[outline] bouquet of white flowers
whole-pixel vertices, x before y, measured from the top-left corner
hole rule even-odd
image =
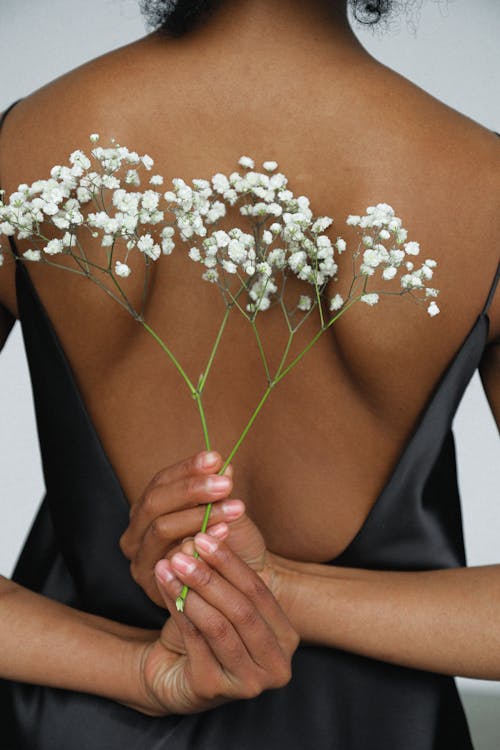
[[[265,161],[260,173],[251,158],[243,155],[238,162],[244,172],[234,171],[228,176],[218,172],[210,179],[193,179],[190,186],[181,178],[172,179],[173,189],[162,194],[163,176],[151,175],[148,188],[142,191],[136,189],[141,183],[140,171],[152,171],[153,159],[111,141],[110,148],[98,147],[99,134],[92,134],[90,157],[79,149],[70,154],[68,166],[54,165],[48,179],[22,185],[6,200],[0,191],[0,235],[29,241],[33,246],[22,253],[19,260],[44,263],[88,277],[127,310],[161,346],[179,372],[197,405],[207,451],[211,447],[202,401],[207,378],[229,316],[234,309],[249,324],[262,358],[266,379],[264,392],[219,473],[224,473],[274,387],[295,366],[326,330],[357,301],[373,307],[383,295],[407,295],[424,306],[431,317],[440,311],[434,299],[439,291],[426,285],[432,278],[436,261],[427,258],[417,269],[414,263],[421,250],[417,241],[407,241],[407,232],[391,206],[384,203],[368,207],[364,216],[348,215],[346,224],[355,227],[360,239],[352,250],[352,277],[346,298],[338,294],[325,301],[327,283],[338,276],[335,257],[347,251],[347,242],[338,235],[333,242],[325,232],[334,222],[329,216],[314,217],[307,196],[295,197],[276,161]],[[224,299],[226,310],[207,363],[195,384],[164,340],[148,324],[144,315],[150,265],[174,250],[176,230],[183,242],[191,245],[186,257],[203,267],[202,279],[218,287]],[[278,368],[271,372],[256,323],[259,313],[277,307],[286,320],[288,336]],[[138,251],[144,259],[144,284],[141,310],[137,310],[127,297],[125,280],[131,275],[130,254]],[[295,334],[316,308],[318,312],[318,331],[292,362],[286,363]],[[246,218],[247,228],[234,227],[226,231],[217,227],[229,207],[241,201],[240,214]],[[103,250],[102,264],[89,259],[85,252],[85,231],[100,239]],[[292,275],[304,283],[304,291],[290,308],[285,301],[286,280]],[[208,504],[201,532],[206,530],[212,505]],[[72,265],[57,263],[59,255],[71,256]],[[186,586],[176,604],[182,610],[187,592]],[[0,266],[10,248],[0,246]],[[112,279],[112,288],[102,283],[102,273]]]

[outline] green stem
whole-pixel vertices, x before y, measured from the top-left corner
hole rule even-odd
[[[173,363],[185,381],[192,395],[196,400],[197,394],[197,390],[175,356],[163,341],[149,325],[144,320],[139,318],[140,323],[145,329],[157,342],[170,358]]]
[[[205,384],[207,378],[216,354],[222,335],[228,320],[231,309],[231,307],[227,306],[223,319],[221,324],[205,370],[202,375],[198,385],[198,391],[200,395],[203,391]]]
[[[360,299],[360,297],[356,297],[346,304],[341,311],[328,322],[326,326],[318,331],[318,332],[309,343],[302,351],[286,368],[283,372],[275,377],[274,382],[276,384],[298,363],[307,352],[328,328],[351,307],[354,303]]]
[[[259,403],[247,424],[233,448],[224,462],[218,474],[222,475],[239,448],[271,392],[276,381],[272,381],[268,386]],[[176,600],[176,607],[178,611],[183,612],[184,610],[185,602],[189,589],[188,585],[184,585],[181,592]],[[205,533],[207,528],[212,505],[210,502],[206,507],[203,522],[199,533]],[[198,559],[199,555],[195,549],[193,556]]]
[[[275,378],[279,375],[288,355],[293,338],[294,334],[293,330],[289,336],[288,341],[286,347],[278,368],[276,372]]]
[[[251,321],[252,328],[256,337],[257,343],[261,356],[264,366],[268,383],[271,382],[271,378],[267,360],[257,328],[255,321]]]

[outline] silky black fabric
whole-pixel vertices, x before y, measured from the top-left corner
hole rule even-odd
[[[266,692],[254,700],[238,701],[198,715],[150,718],[106,699],[70,691],[0,681],[1,750],[282,750],[441,750],[471,750],[472,744],[454,679],[428,672],[404,668],[328,648],[300,646],[294,658],[292,681],[284,688]],[[128,524],[128,502],[91,421],[66,356],[23,262],[16,262],[16,287],[19,313],[30,370],[46,488],[46,493],[12,578],[28,588],[82,610],[141,627],[160,628],[167,614],[146,597],[129,575],[128,563],[119,550],[118,540]],[[489,324],[487,308],[499,277],[499,268],[487,302],[433,393],[388,482],[359,533],[344,553],[330,563],[335,565],[390,570],[422,570],[466,565],[451,422],[466,386],[479,363],[486,344]]]

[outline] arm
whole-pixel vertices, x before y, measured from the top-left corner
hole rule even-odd
[[[271,586],[294,627],[305,642],[333,647],[404,666],[446,674],[483,679],[500,680],[500,565],[419,572],[370,571],[358,569],[337,568],[324,565],[298,563],[274,557],[272,567],[274,582]]]
[[[319,565],[298,563],[274,557],[276,573],[275,582],[282,605],[303,639],[312,643],[320,643],[399,664],[442,673],[482,679],[500,679],[500,565],[419,572],[394,572],[345,569]],[[500,342],[488,345],[479,368],[484,388],[496,422],[500,426],[500,347]]]
[[[130,627],[78,611],[30,591],[0,576],[0,676],[12,680],[91,693],[109,698],[128,705],[140,704],[142,699],[139,681],[138,655],[142,644],[155,638],[156,632]]]

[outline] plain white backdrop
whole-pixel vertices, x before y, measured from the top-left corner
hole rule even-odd
[[[500,2],[496,0],[453,0],[438,2],[427,0],[422,7],[416,34],[412,35],[401,20],[384,36],[356,27],[359,38],[374,56],[442,101],[487,127],[500,132],[500,64],[498,54],[498,36],[500,32]],[[31,92],[61,74],[90,59],[142,36],[146,31],[135,0],[0,0],[0,111],[12,101]],[[0,573],[9,576],[44,491],[29,378],[19,327],[17,323],[0,358]],[[454,425],[457,443],[468,565],[482,565],[500,562],[498,538],[500,527],[500,469],[498,433],[476,374],[458,410]],[[500,746],[500,723],[497,716],[500,705],[500,683],[458,679],[477,750],[497,750]]]

